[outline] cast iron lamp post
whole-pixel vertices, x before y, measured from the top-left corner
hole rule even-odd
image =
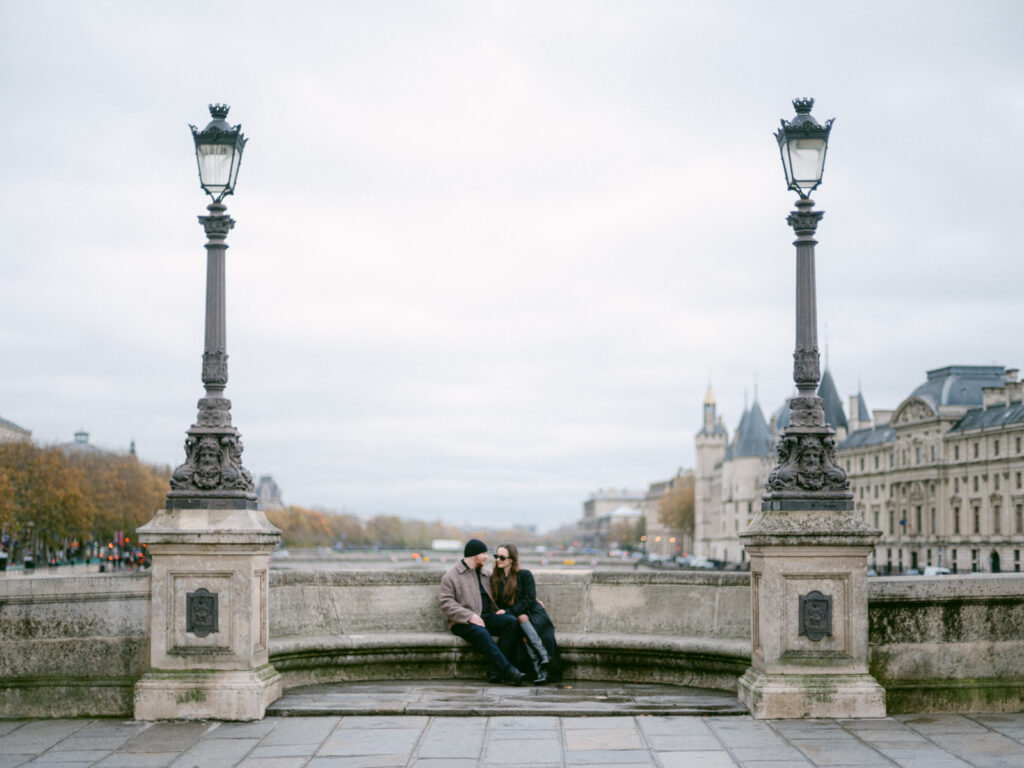
[[[810,115],[813,99],[794,100],[797,115],[776,133],[789,188],[800,196],[787,221],[796,234],[796,348],[794,354],[794,380],[799,391],[790,401],[790,420],[778,443],[778,465],[769,473],[761,511],[739,535],[749,556],[751,573],[751,666],[738,681],[737,696],[755,719],[885,717],[885,691],[868,672],[867,558],[881,536],[853,511],[853,500],[846,474],[835,460],[835,430],[826,423],[823,402],[815,393],[821,373],[817,343],[814,255],[816,226],[824,214],[815,211],[808,194],[820,185],[832,119],[822,126]]]
[[[820,361],[817,338],[814,234],[824,212],[813,210],[814,202],[807,196],[821,184],[832,119],[821,126],[811,114],[814,99],[794,99],[793,104],[797,114],[791,121],[783,120],[776,134],[788,187],[799,194],[796,209],[786,218],[796,235],[796,339],[793,374],[798,393],[790,402],[790,421],[780,438],[778,448],[779,464],[769,473],[762,507],[764,511],[827,510],[844,511],[853,510],[853,496],[845,473],[835,460],[835,430],[826,423],[822,399],[815,394],[820,378]]]
[[[269,662],[269,558],[281,534],[258,509],[251,475],[241,464],[242,445],[238,431],[231,425],[230,402],[223,396],[228,381],[225,324],[225,238],[234,224],[221,200],[234,190],[245,140],[239,127],[226,123],[227,105],[210,105],[212,120],[202,131],[192,126],[201,186],[212,198],[208,215],[198,217],[207,235],[207,268],[205,334],[202,373],[205,395],[198,402],[198,417],[187,433],[185,462],[173,472],[166,508],[137,530],[152,566],[149,628],[150,668],[134,686],[134,713],[137,720],[258,720],[264,716],[267,706],[282,694],[281,677]]]
[[[198,217],[207,235],[207,269],[204,347],[202,369],[205,396],[199,400],[197,421],[188,431],[185,445],[186,461],[174,471],[167,500],[168,509],[200,508],[215,509],[255,509],[256,501],[252,476],[241,464],[242,445],[239,433],[231,424],[230,401],[223,396],[228,378],[226,342],[225,281],[226,236],[236,223],[226,212],[222,199],[234,191],[243,150],[247,140],[242,134],[240,124],[233,127],[225,121],[229,108],[226,104],[210,105],[211,122],[201,131],[192,127],[201,186],[213,201],[208,207],[209,215]]]

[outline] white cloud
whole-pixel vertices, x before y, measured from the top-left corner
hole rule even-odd
[[[228,253],[228,339],[234,419],[246,439],[246,464],[277,479],[289,502],[492,523],[503,517],[554,525],[577,517],[585,493],[600,486],[642,486],[694,461],[692,441],[709,376],[729,427],[755,389],[766,413],[790,394],[793,282],[790,206],[771,133],[795,96],[818,96],[816,115],[838,118],[818,203],[827,213],[819,231],[819,316],[841,394],[851,394],[860,380],[871,407],[892,407],[935,367],[951,363],[1017,363],[1013,322],[1020,266],[1017,232],[1024,151],[1013,139],[1024,126],[1024,56],[1016,36],[1024,12],[1017,3],[789,4],[785,10],[741,3],[296,3],[140,4],[113,0],[94,4],[9,2],[0,6],[0,95],[13,117],[0,125],[6,157],[0,188],[0,262],[5,288],[0,324],[0,414],[55,442],[84,425],[100,444],[123,448],[134,437],[144,458],[176,464],[200,394],[204,263],[199,190],[187,123],[204,124],[206,103],[226,100],[248,136]]]

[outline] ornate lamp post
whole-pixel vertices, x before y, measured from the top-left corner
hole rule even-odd
[[[235,222],[226,213],[223,197],[233,193],[246,140],[239,127],[226,123],[227,105],[211,105],[211,122],[201,131],[192,126],[201,186],[212,198],[208,215],[198,217],[206,232],[207,268],[205,334],[202,373],[205,395],[199,400],[197,421],[187,431],[185,462],[172,473],[166,507],[137,532],[152,558],[150,628],[150,671],[135,685],[135,717],[140,720],[185,719],[252,720],[262,718],[268,704],[281,695],[281,678],[268,660],[268,580],[270,552],[281,534],[258,509],[251,475],[241,464],[242,446],[239,433],[231,423],[230,402],[223,395],[228,380],[225,317],[225,239]]]
[[[761,511],[741,536],[751,561],[752,651],[750,668],[739,680],[738,696],[756,718],[875,717],[885,716],[885,692],[868,673],[867,558],[880,535],[853,513],[853,500],[846,474],[835,460],[835,431],[825,420],[823,402],[815,393],[821,376],[817,340],[814,234],[824,213],[814,211],[809,194],[821,184],[832,119],[821,125],[811,116],[812,98],[793,101],[797,117],[783,123],[776,135],[789,189],[800,195],[787,221],[796,234],[796,341],[792,371],[798,392],[790,402],[790,422],[778,441],[778,463],[768,476]]]
[[[814,202],[807,196],[821,184],[829,136],[834,118],[822,125],[810,114],[814,99],[797,99],[793,101],[797,115],[790,121],[782,120],[776,135],[789,190],[798,192],[797,210],[790,213],[786,221],[796,233],[796,342],[794,354],[793,376],[799,394],[790,401],[790,422],[780,439],[778,449],[779,463],[769,475],[763,510],[853,510],[853,498],[845,472],[835,460],[835,430],[826,424],[822,399],[815,394],[820,380],[820,359],[817,341],[815,262],[816,228],[825,213],[813,210]]]
[[[242,445],[239,433],[231,424],[230,401],[223,396],[228,379],[226,342],[225,260],[227,234],[235,224],[221,200],[234,192],[243,150],[247,140],[242,134],[240,125],[230,126],[225,119],[230,108],[226,105],[215,104],[210,106],[211,122],[201,131],[192,126],[201,187],[213,200],[208,207],[209,215],[198,217],[206,233],[207,266],[205,336],[202,369],[202,379],[206,392],[199,401],[197,421],[188,431],[185,447],[186,461],[173,472],[167,503],[168,509],[199,508],[257,508],[252,476],[241,464]]]

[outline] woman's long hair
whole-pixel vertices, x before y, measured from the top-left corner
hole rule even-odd
[[[500,593],[509,607],[514,603],[517,586],[517,576],[520,570],[520,565],[518,549],[515,544],[500,544],[496,549],[505,548],[510,556],[512,563],[506,580],[504,570],[496,565],[493,570],[490,578],[492,592],[496,600]]]

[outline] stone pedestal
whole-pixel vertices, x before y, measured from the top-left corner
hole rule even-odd
[[[752,665],[739,682],[738,696],[756,719],[885,717],[885,691],[868,673],[867,557],[880,534],[849,511],[763,511],[741,535],[751,562]]]
[[[263,718],[267,706],[281,695],[280,676],[268,662],[268,578],[270,554],[281,533],[256,509],[162,509],[149,523],[138,529],[139,540],[146,544],[152,561],[151,606],[151,670],[135,685],[134,710],[136,720],[185,719],[253,720]]]

